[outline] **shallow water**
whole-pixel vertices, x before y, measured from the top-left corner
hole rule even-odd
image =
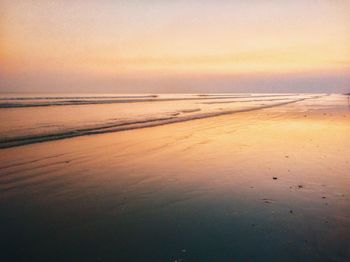
[[[206,95],[190,94],[166,95],[162,94],[154,95],[86,95],[72,94],[50,95],[46,94],[38,95],[17,95],[5,94],[0,97],[0,120],[3,124],[0,128],[0,148],[2,148],[70,137],[147,127],[191,120],[244,111],[254,110],[301,101],[305,99],[314,99],[325,95],[295,94],[216,94]]]
[[[3,261],[173,261],[181,259],[185,261],[348,261],[350,257],[350,111],[346,96],[330,95],[262,109],[188,121],[179,123],[113,133],[85,136],[1,149],[0,180],[0,229]],[[168,110],[193,109],[181,99],[179,107],[174,101],[151,103],[148,109],[143,103],[133,103],[140,112],[144,106],[146,114],[159,107]],[[94,112],[95,107],[112,108],[117,104],[102,105],[71,105],[72,108],[86,107],[84,112]],[[22,132],[26,132],[33,119],[8,119],[8,123],[25,122]],[[57,110],[56,118],[46,117],[52,122],[61,121],[59,110],[67,106],[42,107]],[[82,116],[93,122],[104,114],[99,112],[94,116]],[[36,110],[40,107],[4,109],[0,110]],[[238,104],[224,103],[227,111]],[[68,126],[75,122],[76,116],[64,123]]]

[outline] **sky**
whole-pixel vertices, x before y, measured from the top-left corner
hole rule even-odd
[[[350,92],[350,0],[295,0],[291,1],[269,0],[177,0],[102,0],[98,1],[86,0],[53,0],[0,0],[0,92],[31,92],[142,93],[249,92]]]

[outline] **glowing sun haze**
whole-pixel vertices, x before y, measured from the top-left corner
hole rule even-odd
[[[212,0],[194,1],[128,0],[120,1],[64,1],[34,1],[1,0],[0,8],[0,91],[5,92],[33,91],[38,92],[165,92],[169,93],[184,92],[342,92],[350,90],[350,0],[319,0],[269,1],[265,0],[241,1],[216,1]]]

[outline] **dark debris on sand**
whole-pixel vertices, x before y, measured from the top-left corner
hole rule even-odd
[[[264,198],[262,199],[261,199],[264,203],[269,204],[273,203],[275,200],[271,199]]]

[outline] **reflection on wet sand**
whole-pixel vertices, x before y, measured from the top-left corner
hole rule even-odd
[[[260,110],[197,120],[149,128],[48,142],[1,150],[3,160],[0,166],[0,202],[2,242],[6,255],[22,260],[27,257],[34,262],[39,253],[43,260],[59,261],[68,257],[73,260],[94,261],[176,261],[343,261],[350,259],[350,192],[350,117],[346,96],[331,96]],[[19,245],[22,252],[14,252]]]

